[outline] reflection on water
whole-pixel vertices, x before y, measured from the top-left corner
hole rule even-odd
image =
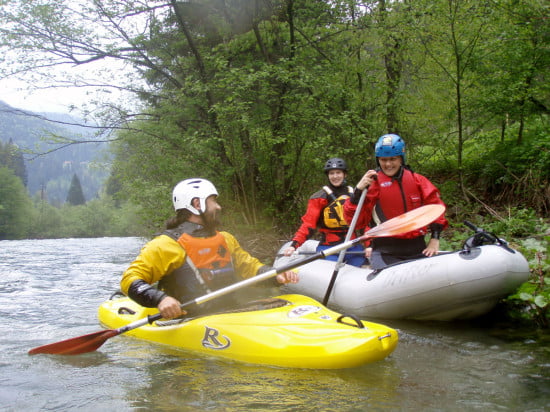
[[[350,370],[329,370],[315,371],[300,369],[289,369],[241,364],[193,355],[177,350],[156,346],[153,353],[149,344],[133,341],[132,345],[116,355],[124,362],[133,357],[133,363],[148,375],[142,379],[150,384],[144,387],[128,386],[128,399],[134,407],[152,410],[194,410],[199,409],[288,411],[297,410],[362,410],[365,406],[376,407],[396,405],[398,400],[399,374],[392,360]],[[117,345],[124,346],[119,341]]]
[[[96,315],[98,306],[117,289],[121,273],[138,252],[145,240],[135,238],[104,238],[100,239],[80,239],[0,241],[0,335],[0,405],[7,411],[104,411],[183,411],[208,410],[239,411],[262,410],[276,411],[453,410],[524,410],[541,411],[550,409],[550,351],[544,341],[525,338],[505,340],[492,329],[475,323],[433,323],[384,321],[400,332],[400,342],[392,355],[383,361],[350,370],[306,370],[256,366],[205,357],[121,335],[108,340],[97,352],[75,356],[26,355],[28,350],[37,346],[93,332],[100,329]],[[254,288],[244,294],[253,298],[259,297],[260,289]],[[277,290],[263,290],[264,297]]]

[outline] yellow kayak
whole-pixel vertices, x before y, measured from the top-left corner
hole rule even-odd
[[[386,358],[395,348],[399,338],[395,330],[384,325],[364,321],[329,310],[314,299],[305,296],[292,294],[255,302],[240,310],[181,320],[159,321],[133,329],[125,333],[138,338],[199,353],[248,363],[286,367],[326,369],[355,367]],[[98,309],[99,321],[108,328],[115,329],[157,313],[156,309],[143,307],[126,297],[105,301]]]

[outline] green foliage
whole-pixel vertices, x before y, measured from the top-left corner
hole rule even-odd
[[[462,1],[369,2],[365,4],[304,1],[250,5],[239,1],[194,3],[141,1],[86,3],[84,13],[57,1],[30,2],[15,0],[0,12],[5,27],[0,36],[0,47],[9,48],[16,59],[0,69],[24,72],[51,64],[72,64],[85,56],[90,62],[108,57],[133,65],[136,76],[128,75],[127,90],[136,90],[143,104],[139,112],[109,107],[103,112],[108,124],[127,125],[127,130],[119,129],[114,172],[124,198],[135,198],[152,220],[158,209],[151,206],[155,189],[143,196],[132,194],[139,186],[170,188],[181,179],[195,175],[213,179],[231,205],[237,205],[245,220],[253,225],[266,215],[285,223],[295,221],[306,206],[304,200],[324,182],[318,166],[330,156],[344,157],[350,165],[350,184],[363,175],[367,159],[372,164],[372,144],[383,132],[398,132],[406,139],[412,165],[421,170],[437,170],[442,178],[453,177],[461,190],[448,186],[459,203],[476,179],[464,182],[463,174],[482,169],[470,165],[498,145],[498,139],[474,152],[468,144],[489,135],[497,137],[505,124],[517,143],[540,121],[540,139],[547,138],[549,52],[547,46],[548,21],[545,7],[537,0],[499,2],[466,0]],[[534,183],[544,186],[544,176],[526,174],[522,184],[493,178],[491,195],[511,196]],[[497,163],[490,158],[480,166],[491,168]],[[57,182],[55,190],[61,190],[65,182]],[[535,208],[536,198],[525,205]]]
[[[517,129],[517,124],[508,128],[503,141],[500,128],[479,133],[467,141],[464,147],[464,188],[461,187],[458,177],[460,172],[456,163],[448,161],[446,156],[433,155],[429,163],[424,162],[414,170],[431,177],[440,189],[444,200],[452,199],[450,205],[459,213],[464,210],[477,213],[476,206],[489,205],[510,210],[509,215],[513,217],[518,209],[532,209],[537,215],[546,216],[550,210],[550,135],[548,131],[548,117],[531,118],[530,128],[525,131],[523,142],[518,144],[512,137]],[[422,160],[430,156],[432,146],[424,145],[415,151],[413,162],[418,158]]]
[[[525,320],[534,320],[539,327],[546,328],[550,328],[550,236],[545,236],[541,240],[529,239],[524,241],[522,250],[525,256],[529,258],[529,263],[532,270],[532,275],[528,282],[524,283],[515,293],[506,299],[511,308],[509,312],[512,317]]]
[[[550,136],[547,123],[540,120],[533,120],[532,128],[525,132],[523,141],[519,144],[513,140],[500,141],[498,131],[481,134],[475,141],[471,141],[468,149],[471,154],[468,158],[468,165],[469,181],[475,182],[477,186],[485,188],[487,195],[493,195],[493,202],[509,204],[520,198],[523,207],[530,207],[541,213],[550,211],[550,146]]]
[[[449,227],[445,230],[443,235],[440,240],[440,250],[445,251],[453,251],[458,250],[463,246],[464,242],[472,233],[464,232],[462,225],[456,225],[451,222]]]
[[[13,171],[4,166],[0,166],[0,240],[7,239],[15,239],[24,238],[28,230],[29,218],[31,211],[31,203],[24,186],[20,179],[14,175]]]
[[[477,207],[464,208],[461,212],[459,219],[451,220],[450,226],[444,233],[444,239],[440,240],[447,245],[447,250],[455,250],[461,247],[465,239],[473,234],[469,228],[462,224],[463,220],[467,220],[500,238],[506,239],[514,244],[530,238],[539,236],[547,230],[548,224],[544,219],[538,216],[534,210],[514,207],[506,208],[499,208],[498,213],[492,208],[493,214],[488,215],[480,213],[482,211]]]
[[[530,170],[535,170],[542,180],[550,178],[550,142],[548,132],[547,125],[542,122],[534,120],[531,128],[527,133],[523,142],[519,145],[516,141],[509,139],[501,142],[495,131],[486,135],[481,134],[478,139],[483,142],[492,141],[494,144],[481,144],[491,150],[485,151],[485,155],[477,159],[479,163],[485,166],[478,171],[486,178],[486,183],[490,185],[496,185],[504,183],[513,184]]]
[[[505,238],[523,238],[532,236],[536,233],[539,233],[542,223],[542,219],[537,216],[535,211],[531,209],[526,209],[513,207],[507,209],[507,216],[504,217],[500,216],[491,223],[485,224],[485,229]]]
[[[63,237],[63,214],[61,209],[53,206],[44,200],[37,197],[34,200],[34,210],[32,216],[31,223],[27,237],[32,238],[59,238]]]
[[[30,216],[30,225],[29,230],[24,236],[34,238],[92,237],[115,236],[134,236],[147,234],[143,228],[143,224],[138,217],[138,210],[129,203],[124,203],[118,207],[111,196],[103,196],[92,200],[83,205],[74,206],[68,203],[58,208],[53,206],[46,202],[37,198],[34,203],[34,209]]]
[[[495,115],[492,120],[504,126],[512,122],[531,123],[527,118],[543,113],[548,113],[548,76],[550,72],[550,54],[547,46],[549,39],[547,8],[542,2],[530,0],[518,2],[511,0],[499,2],[497,9],[491,15],[491,35],[484,38],[485,47],[489,50],[477,63],[479,83],[484,92],[479,94],[479,102],[474,109],[484,110]],[[523,128],[515,128],[514,139],[521,144]]]
[[[18,146],[11,141],[5,144],[4,145],[0,139],[0,164],[5,166],[11,169],[17,177],[19,177],[24,185],[27,186],[28,179],[27,175],[27,171],[25,165],[22,153]]]

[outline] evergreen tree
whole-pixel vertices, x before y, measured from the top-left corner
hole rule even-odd
[[[71,184],[68,192],[66,202],[67,202],[73,205],[80,205],[85,204],[85,200],[82,189],[81,184],[79,179],[75,173],[72,178]]]

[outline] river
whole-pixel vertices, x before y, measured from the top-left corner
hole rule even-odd
[[[76,239],[0,241],[0,393],[0,404],[3,411],[185,411],[206,410],[229,411],[356,411],[375,410],[442,411],[482,410],[487,411],[550,411],[550,349],[543,341],[525,337],[503,338],[512,334],[496,333],[493,327],[474,322],[453,323],[385,322],[399,331],[400,341],[395,351],[385,360],[353,369],[335,370],[307,370],[257,366],[203,357],[134,339],[123,335],[110,339],[94,353],[71,356],[26,354],[30,348],[101,330],[96,314],[98,306],[116,290],[121,273],[137,254],[144,241],[138,238]]]

